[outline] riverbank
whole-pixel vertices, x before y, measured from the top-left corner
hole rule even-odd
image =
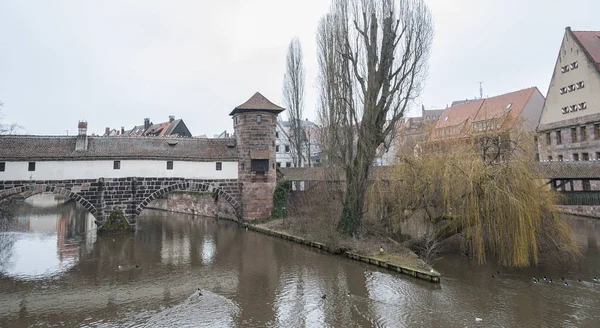
[[[294,229],[293,226],[287,223],[291,219],[277,219],[262,223],[250,223],[246,224],[248,229],[287,240],[336,254],[367,263],[432,282],[439,283],[441,275],[432,267],[419,258],[415,253],[399,244],[383,238],[367,237],[359,239],[348,237],[341,235],[325,240],[321,240],[316,236]],[[380,248],[384,248],[382,253]]]

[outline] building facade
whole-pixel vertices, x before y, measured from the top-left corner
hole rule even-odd
[[[567,26],[562,42],[549,87],[544,107],[538,128],[538,147],[541,161],[587,161],[600,160],[600,31],[573,31]]]
[[[277,121],[276,140],[276,157],[277,167],[296,167],[297,159],[298,157],[290,139],[293,133],[292,129],[292,125],[290,121]],[[302,156],[301,167],[320,165],[320,160],[321,148],[318,139],[319,128],[315,123],[307,120],[301,121],[301,127],[305,133],[304,140],[304,144],[302,148]]]

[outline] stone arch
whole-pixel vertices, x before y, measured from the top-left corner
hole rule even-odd
[[[143,209],[152,201],[159,198],[168,193],[175,191],[208,191],[213,193],[213,197],[217,199],[225,199],[233,208],[238,218],[241,217],[241,203],[234,197],[217,186],[210,183],[188,181],[180,182],[160,189],[152,193],[148,196],[136,207],[135,214],[136,216],[140,214]]]
[[[95,206],[83,197],[77,193],[72,192],[68,189],[61,187],[57,187],[52,185],[40,184],[32,184],[30,185],[25,185],[11,188],[4,190],[0,191],[0,202],[5,201],[8,197],[20,194],[25,198],[28,198],[35,195],[45,192],[50,192],[61,195],[73,200],[79,204],[84,206],[95,218],[98,212]]]

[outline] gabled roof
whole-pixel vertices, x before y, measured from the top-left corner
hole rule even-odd
[[[274,104],[261,94],[257,91],[252,97],[242,104],[236,107],[229,115],[233,115],[239,112],[248,111],[267,111],[272,112],[279,113],[285,110],[285,108],[279,106]]]
[[[521,90],[493,97],[485,99],[483,104],[474,118],[473,121],[482,121],[501,117],[510,112],[512,117],[515,118],[519,116],[536,89],[536,87],[532,87],[530,88]]]
[[[590,60],[594,62],[597,69],[600,73],[600,31],[572,31],[572,33],[575,37],[575,38],[583,49]]]
[[[436,129],[448,127],[455,126],[462,123],[474,118],[485,100],[478,100],[476,101],[472,101],[455,106],[450,107],[445,109],[437,122],[435,127]]]

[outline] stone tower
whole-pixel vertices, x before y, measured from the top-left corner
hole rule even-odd
[[[286,109],[274,104],[257,92],[249,100],[235,108],[230,114],[232,116],[237,147],[240,158],[238,165],[238,180],[241,184],[243,211],[242,215],[245,220],[253,220],[262,219],[270,216],[273,205],[273,195],[276,185],[276,158],[275,148],[277,115]]]

